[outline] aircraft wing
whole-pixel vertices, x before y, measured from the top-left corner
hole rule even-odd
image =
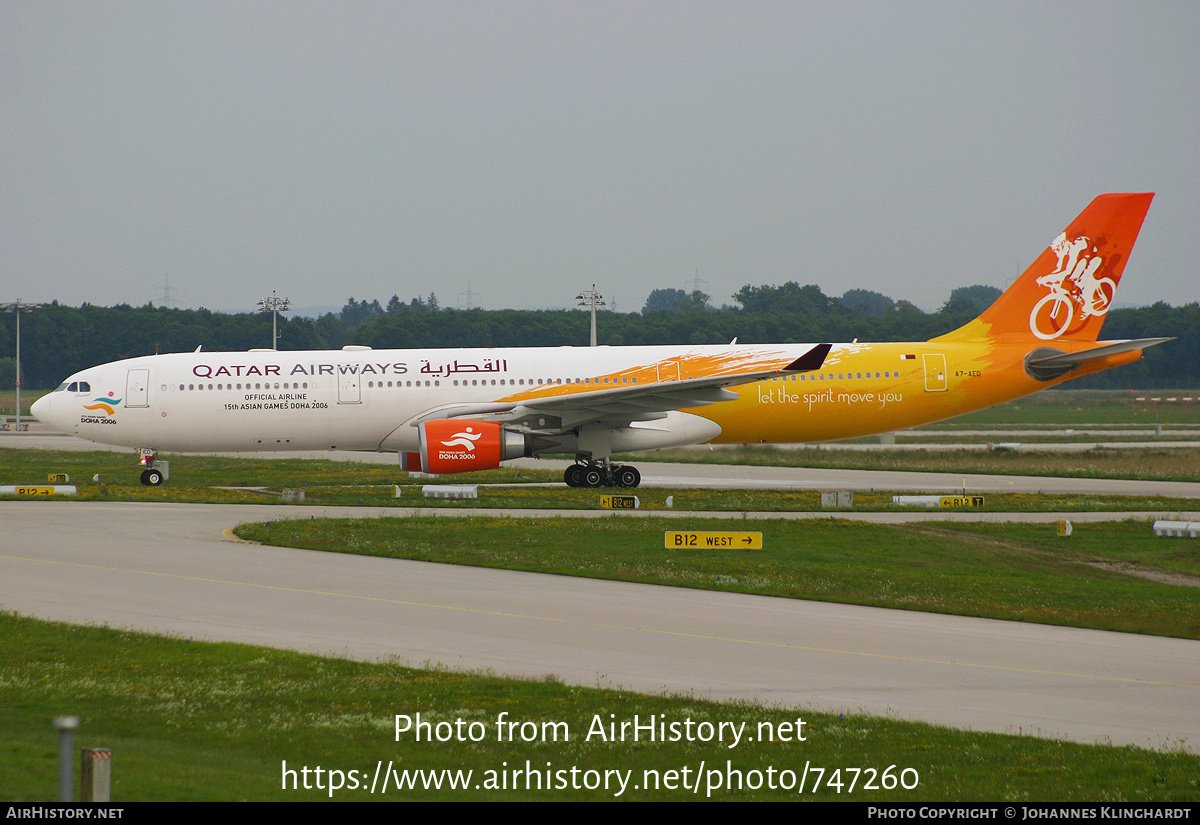
[[[487,403],[450,405],[429,410],[406,422],[415,427],[428,420],[446,418],[466,418],[499,422],[535,433],[556,434],[585,423],[598,422],[611,427],[623,427],[634,421],[646,421],[664,418],[669,411],[707,405],[737,398],[737,394],[726,388],[760,381],[781,375],[820,369],[831,348],[831,344],[820,344],[781,368],[727,372],[717,375],[628,385]]]

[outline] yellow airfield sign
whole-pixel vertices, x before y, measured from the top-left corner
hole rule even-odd
[[[958,496],[941,496],[939,505],[943,508],[968,507],[980,507],[984,506],[984,497],[975,495],[962,495]]]
[[[70,495],[77,495],[77,487],[73,485],[0,485],[0,495],[35,496]]]
[[[763,549],[762,532],[734,531],[665,531],[664,546],[668,549],[678,548],[693,549]]]

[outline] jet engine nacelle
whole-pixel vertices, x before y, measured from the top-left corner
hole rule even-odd
[[[528,454],[527,436],[521,433],[504,429],[499,423],[473,420],[435,419],[419,424],[419,454],[421,472],[433,474],[449,474],[498,468],[502,461],[522,457]],[[416,464],[410,453],[409,461],[404,463]]]

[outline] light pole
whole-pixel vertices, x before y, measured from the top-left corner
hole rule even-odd
[[[590,291],[585,291],[575,297],[581,302],[577,306],[590,306],[590,347],[597,347],[596,310],[598,306],[605,306],[602,296],[595,290],[595,283]]]
[[[276,350],[278,338],[277,327],[277,316],[279,312],[285,312],[290,311],[290,298],[278,298],[274,289],[271,296],[262,299],[257,303],[261,312],[272,312],[272,345],[270,349]]]
[[[25,303],[20,299],[14,302],[0,304],[0,308],[8,312],[14,312],[16,317],[16,378],[15,382],[16,398],[16,431],[21,432],[21,389],[22,383],[20,333],[20,320],[22,313],[28,313],[41,306],[41,303]]]

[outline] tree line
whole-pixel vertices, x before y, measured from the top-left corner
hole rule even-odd
[[[677,345],[758,343],[923,341],[950,331],[971,320],[1001,292],[992,287],[966,287],[956,290],[938,311],[927,313],[911,304],[865,290],[852,290],[839,297],[825,295],[818,287],[791,282],[774,286],[746,286],[734,295],[740,306],[712,307],[706,294],[656,289],[641,312],[599,314],[599,340],[602,345]],[[52,389],[67,375],[93,365],[140,355],[196,350],[236,351],[271,346],[271,317],[262,312],[228,313],[152,306],[72,307],[53,302],[21,317],[24,386],[30,389]],[[279,316],[279,350],[337,349],[350,344],[392,348],[584,346],[588,341],[589,313],[579,310],[498,310],[442,308],[433,294],[404,301],[395,296],[386,303],[349,299],[341,311],[316,318]],[[1159,302],[1153,306],[1109,311],[1103,331],[1105,339],[1175,336],[1178,340],[1147,351],[1142,361],[1073,383],[1077,387],[1155,389],[1200,387],[1200,305],[1193,303],[1178,307]],[[15,315],[0,313],[0,387],[14,386]]]

